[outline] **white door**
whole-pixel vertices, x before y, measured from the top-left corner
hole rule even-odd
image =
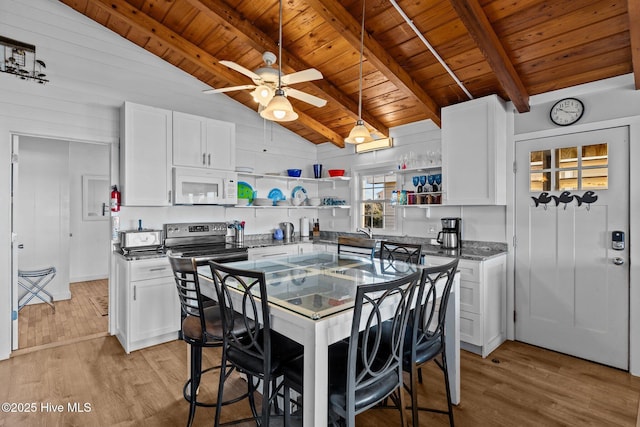
[[[12,206],[11,212],[12,230],[11,249],[12,257],[11,261],[12,277],[12,338],[12,350],[18,349],[18,292],[17,288],[18,273],[19,251],[22,246],[14,226],[15,218],[19,211],[18,202],[15,196],[15,191],[18,187],[18,180],[19,174],[18,168],[19,148],[19,137],[16,135],[12,135],[12,185],[11,200]]]
[[[518,142],[516,146],[516,236],[515,273],[516,339],[535,345],[623,369],[628,369],[629,273],[628,257],[629,189],[629,133],[627,127],[615,128]],[[625,250],[612,250],[612,233],[616,231],[625,232]]]

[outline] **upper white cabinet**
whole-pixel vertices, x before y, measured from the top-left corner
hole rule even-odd
[[[125,102],[121,109],[120,184],[122,195],[122,204],[126,206],[166,206],[171,205],[171,187],[172,183],[171,166],[172,132],[172,111]]]
[[[493,95],[442,108],[442,171],[444,204],[455,205],[506,205],[506,133],[506,104],[498,97]]]
[[[184,166],[228,170],[235,171],[235,124],[178,112],[173,112],[173,165],[178,166]]]

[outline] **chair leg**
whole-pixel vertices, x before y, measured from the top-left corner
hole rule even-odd
[[[221,359],[218,391],[216,411],[214,422],[214,427],[218,427],[220,424],[220,417],[223,404],[224,387],[224,383],[228,375],[227,372],[227,361],[226,352],[223,348]]]
[[[191,346],[191,359],[190,380],[189,403],[190,401],[189,416],[187,426],[188,427],[192,425],[195,414],[197,397],[197,390],[199,385],[201,373],[201,368],[202,348],[197,346]]]
[[[285,381],[283,388],[283,395],[284,404],[283,402],[284,409],[283,407],[284,413],[284,427],[286,427],[290,426],[291,421],[290,417],[291,417],[290,411],[291,413],[290,394],[290,390],[288,386]]]
[[[448,412],[450,424],[451,427],[454,427],[453,409],[452,408],[451,394],[449,381],[448,368],[445,354],[443,351],[442,356],[442,371],[443,371],[446,390],[447,399],[448,407]]]
[[[248,397],[250,406],[254,419],[258,420],[259,419],[259,415],[258,415],[255,403],[255,394],[256,388],[254,384],[253,383],[253,377],[249,375],[247,375],[248,393]]]
[[[418,415],[419,411],[418,402],[416,377],[421,378],[421,369],[417,368],[415,364],[413,364],[409,373],[410,387],[411,404],[412,414],[412,427],[419,427]]]

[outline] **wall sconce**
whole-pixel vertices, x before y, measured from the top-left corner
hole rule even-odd
[[[365,142],[355,145],[355,150],[357,154],[361,153],[384,149],[393,147],[393,139],[389,137],[389,138],[374,139],[373,141]]]
[[[24,80],[34,80],[41,84],[48,82],[46,75],[42,71],[46,66],[44,62],[36,58],[36,46],[0,36],[0,44],[3,50],[2,62],[0,64],[0,72],[12,74]]]

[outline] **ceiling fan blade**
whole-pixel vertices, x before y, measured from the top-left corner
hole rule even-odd
[[[224,87],[226,88],[213,89],[203,90],[203,94],[220,93],[241,90],[250,89],[254,89],[257,87],[254,85],[240,85],[242,86]]]
[[[247,76],[253,80],[261,80],[260,76],[254,72],[234,62],[225,60],[220,60],[219,63],[228,67],[238,72]]]
[[[323,78],[322,73],[314,68],[311,68],[306,70],[301,71],[282,76],[281,80],[283,84],[288,85],[304,82],[321,79]]]
[[[318,97],[301,91],[296,89],[290,88],[285,88],[286,95],[300,100],[304,102],[308,103],[317,107],[322,107],[326,105],[327,101]]]

